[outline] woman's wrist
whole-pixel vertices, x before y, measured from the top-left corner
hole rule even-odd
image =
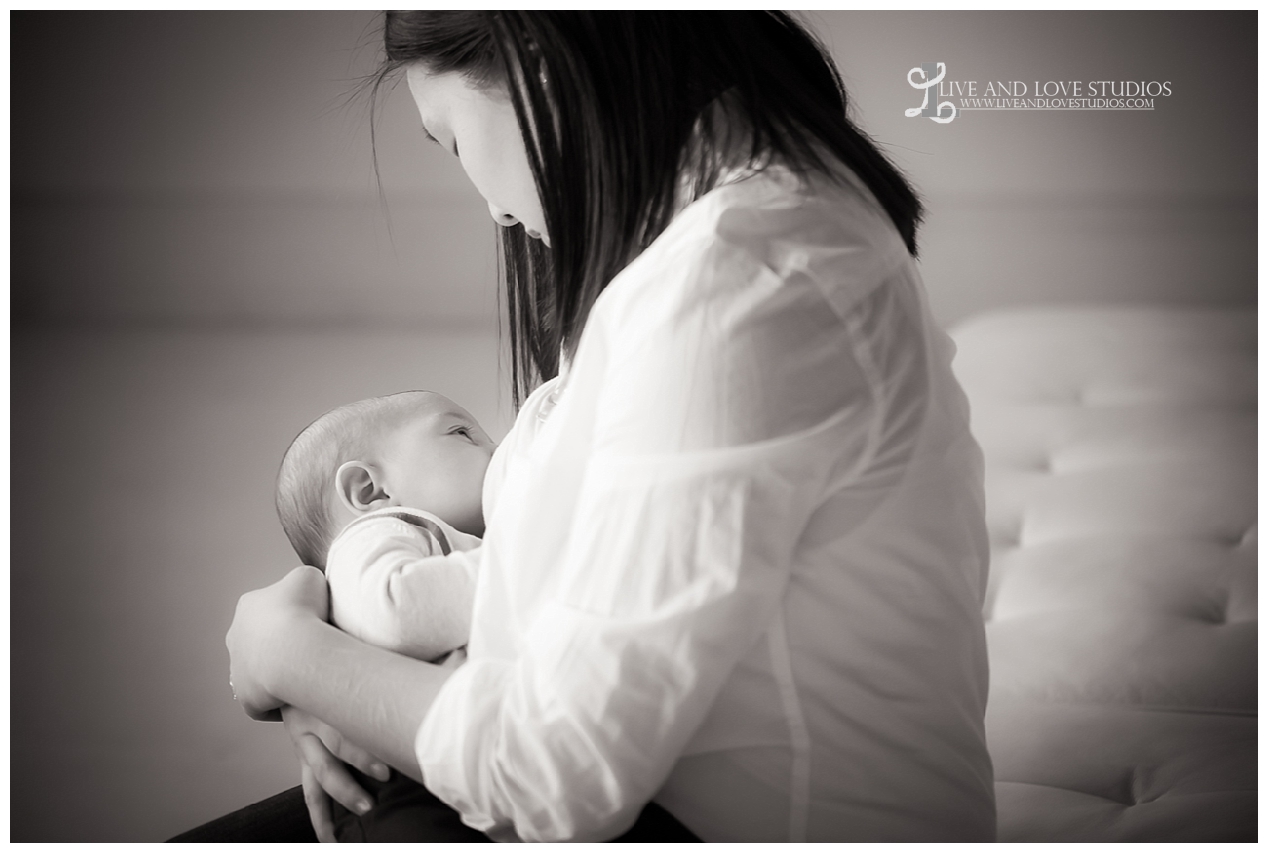
[[[284,704],[299,704],[298,700],[305,695],[303,677],[314,675],[321,661],[322,632],[336,630],[312,611],[293,609],[282,614],[273,628],[272,635],[265,644],[265,652],[259,658],[259,679],[266,690]]]
[[[452,671],[364,643],[319,619],[296,619],[287,628],[289,635],[269,664],[272,695],[319,718],[359,746],[416,781],[422,780],[413,747],[416,734],[433,700]]]

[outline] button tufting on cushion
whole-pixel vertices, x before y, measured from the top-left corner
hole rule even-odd
[[[996,767],[1000,840],[1255,840],[1257,829],[1257,647],[1256,318],[1253,311],[1148,308],[1060,307],[999,312],[970,321],[953,333],[959,349],[954,365],[972,404],[973,429],[984,450],[992,566],[985,606],[992,677],[986,729]]]

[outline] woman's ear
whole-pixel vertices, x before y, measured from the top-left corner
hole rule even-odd
[[[353,513],[358,515],[390,505],[390,496],[383,490],[380,474],[374,466],[361,461],[349,461],[341,465],[335,475],[335,489],[342,504]]]

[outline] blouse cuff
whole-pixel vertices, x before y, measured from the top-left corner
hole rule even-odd
[[[478,802],[470,794],[485,789],[489,781],[474,778],[479,761],[469,741],[474,733],[490,730],[499,705],[494,699],[504,693],[509,668],[501,662],[485,659],[468,662],[454,671],[439,691],[416,734],[414,746],[425,786],[441,800],[459,812],[465,824],[500,841],[519,841],[510,824],[498,826],[488,803]]]

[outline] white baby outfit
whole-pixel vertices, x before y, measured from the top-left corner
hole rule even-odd
[[[453,599],[445,585],[474,583],[481,539],[457,530],[432,514],[412,508],[392,507],[370,512],[348,524],[333,541],[327,556],[326,575],[330,591],[331,621],[342,630],[366,642],[421,659],[434,660],[453,648],[437,649],[434,637],[462,635],[461,628],[447,629],[456,622],[465,626],[466,617],[441,604]],[[460,567],[463,575],[455,576],[455,567]]]

